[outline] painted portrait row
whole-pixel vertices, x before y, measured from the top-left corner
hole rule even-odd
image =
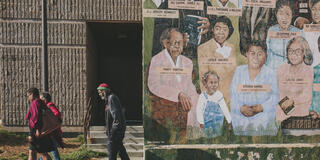
[[[261,6],[253,7],[248,2],[225,0],[203,0],[199,1],[177,0],[148,0],[155,8],[151,11],[145,8],[144,17],[152,20],[153,24],[145,27],[152,27],[152,32],[148,32],[152,46],[145,48],[144,56],[149,58],[145,58],[145,89],[150,102],[145,108],[145,115],[149,115],[151,119],[147,123],[153,135],[165,130],[169,139],[180,138],[183,144],[188,140],[193,139],[218,137],[230,132],[236,136],[277,136],[279,132],[294,135],[298,135],[306,130],[312,130],[311,134],[320,135],[320,48],[320,0],[295,1],[283,0],[270,0],[269,5],[263,6],[263,0],[258,1]],[[223,11],[230,11],[234,13],[227,13]],[[224,6],[229,10],[223,10]],[[154,15],[158,12],[158,17]]]

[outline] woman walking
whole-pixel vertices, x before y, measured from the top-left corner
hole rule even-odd
[[[50,136],[39,137],[39,132],[36,131],[42,128],[42,110],[46,106],[43,101],[39,99],[39,90],[36,88],[31,88],[27,90],[27,94],[28,100],[31,104],[31,105],[28,112],[27,111],[26,119],[28,119],[30,132],[29,133],[28,140],[30,144],[29,149],[29,155],[28,160],[36,160],[37,158],[37,154],[38,152],[43,159],[44,160],[51,160],[51,159],[47,152],[53,151],[54,149]]]

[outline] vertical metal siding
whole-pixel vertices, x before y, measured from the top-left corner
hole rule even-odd
[[[49,69],[49,89],[53,96],[54,102],[58,105],[64,116],[64,125],[73,126],[78,126],[82,125],[86,102],[86,54],[86,21],[94,20],[113,21],[141,21],[141,0],[48,0],[48,19]],[[0,44],[5,46],[0,48],[0,117],[3,121],[4,125],[11,126],[22,126],[26,125],[25,115],[29,107],[25,94],[26,90],[31,87],[41,87],[41,72],[40,68],[41,42],[41,0],[0,0]]]

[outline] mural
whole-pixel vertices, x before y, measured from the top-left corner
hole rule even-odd
[[[144,121],[146,143],[157,144],[248,143],[279,143],[288,136],[295,135],[299,142],[301,135],[309,135],[311,140],[320,137],[320,4],[320,0],[176,0],[144,0],[143,4],[144,36],[144,66],[145,70],[144,95]]]

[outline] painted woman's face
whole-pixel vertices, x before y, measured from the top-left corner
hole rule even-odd
[[[266,59],[266,54],[264,50],[263,51],[262,47],[258,46],[250,46],[248,52],[247,51],[246,55],[248,62],[248,67],[251,69],[257,69],[261,68],[264,64]]]
[[[214,38],[219,44],[223,44],[227,39],[229,34],[229,29],[227,25],[225,23],[221,22],[217,22],[214,27],[213,30],[213,34]]]
[[[295,41],[289,46],[288,53],[288,58],[291,64],[293,65],[297,65],[302,63],[303,61],[304,56],[302,55],[304,55],[302,46],[296,41]]]
[[[312,18],[315,23],[320,24],[320,2],[317,2],[316,4],[312,6],[311,10]]]
[[[282,28],[288,29],[291,23],[292,17],[292,11],[290,7],[288,6],[282,6],[278,11],[276,15],[277,21],[281,28],[284,29]]]

